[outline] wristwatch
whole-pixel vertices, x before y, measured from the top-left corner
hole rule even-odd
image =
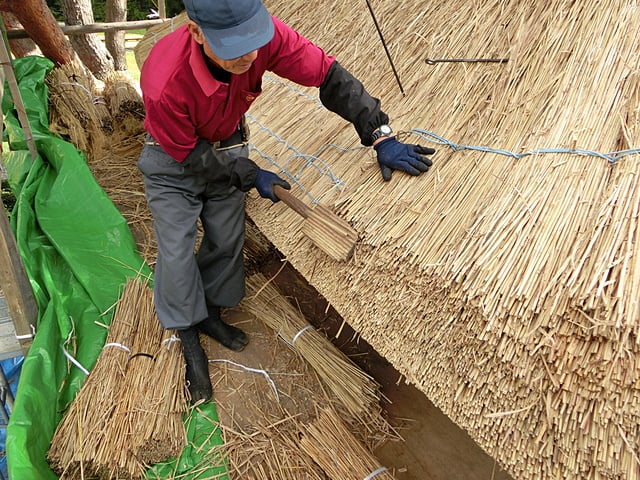
[[[380,126],[372,132],[371,137],[371,141],[372,143],[376,141],[378,139],[382,137],[391,135],[392,134],[392,130],[390,126],[385,124]]]

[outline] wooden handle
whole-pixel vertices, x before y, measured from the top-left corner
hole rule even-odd
[[[303,201],[292,195],[289,191],[278,185],[274,185],[274,192],[276,196],[291,208],[304,218],[307,219],[311,211],[310,207],[306,205]]]

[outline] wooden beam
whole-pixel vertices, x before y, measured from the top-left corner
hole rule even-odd
[[[65,35],[75,35],[113,31],[124,30],[131,30],[143,28],[148,28],[171,20],[161,18],[159,19],[104,23],[97,23],[85,25],[70,25],[60,26]],[[7,30],[7,35],[8,39],[13,39],[30,38],[24,29]]]

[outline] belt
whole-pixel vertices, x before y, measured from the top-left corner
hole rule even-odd
[[[226,139],[210,143],[213,149],[220,151],[227,150],[244,146],[249,143],[249,129],[244,116],[233,134]],[[144,142],[147,145],[159,146],[158,142],[148,140]],[[147,138],[151,138],[149,135]]]

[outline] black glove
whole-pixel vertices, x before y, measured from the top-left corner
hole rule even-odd
[[[427,171],[432,164],[432,160],[421,155],[431,155],[435,153],[434,149],[419,145],[405,144],[400,142],[394,137],[389,137],[373,146],[377,153],[377,158],[384,181],[388,181],[391,179],[393,170],[401,170],[411,175],[417,176]]]
[[[255,187],[261,197],[271,199],[274,203],[280,200],[276,195],[274,191],[274,186],[278,185],[287,190],[291,190],[291,185],[274,173],[267,170],[259,169],[255,178]]]

